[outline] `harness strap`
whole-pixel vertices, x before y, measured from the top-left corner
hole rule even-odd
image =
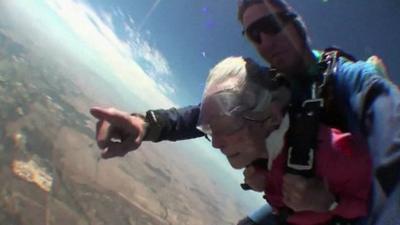
[[[306,177],[310,177],[314,176],[315,158],[315,153],[317,146],[317,141],[319,126],[319,112],[321,107],[323,107],[323,99],[309,99],[304,102],[302,108],[295,113],[290,113],[290,120],[292,125],[289,129],[288,138],[288,143],[289,145],[287,162],[286,167],[286,172],[293,174],[301,175]]]
[[[321,94],[324,87],[329,76],[336,71],[336,63],[337,57],[336,52],[325,52],[317,66],[318,66],[319,70],[312,78],[310,94],[310,98],[305,100],[300,107],[291,110],[290,116],[291,122],[291,126],[288,133],[288,142],[289,146],[286,170],[289,173],[310,177],[314,176],[315,158],[315,152],[317,148],[317,142],[320,118],[320,115],[324,107],[324,100]]]
[[[312,79],[310,98],[305,100],[300,107],[291,109],[290,118],[291,125],[288,132],[288,155],[286,167],[286,172],[307,177],[311,177],[315,176],[315,158],[318,141],[318,134],[322,113],[331,97],[330,91],[328,90],[332,73],[333,75],[337,70],[337,61],[339,57],[344,57],[353,61],[354,57],[336,48],[327,48],[324,52],[317,66],[317,70]],[[279,224],[286,224],[287,219],[294,211],[284,206],[283,208],[279,209],[278,218]],[[338,217],[334,217],[329,223],[329,225],[349,225],[354,224],[354,221],[345,219]]]
[[[315,156],[318,143],[317,139],[322,113],[325,109],[327,103],[329,104],[332,97],[328,90],[328,84],[332,76],[337,70],[337,61],[340,56],[349,57],[352,61],[354,58],[350,55],[345,53],[336,48],[329,48],[324,51],[311,78],[312,82],[310,86],[310,98],[305,100],[300,107],[292,108],[290,111],[290,117],[291,125],[288,134],[288,146],[289,146],[287,163],[286,168],[287,172],[290,173],[310,177],[314,176]]]

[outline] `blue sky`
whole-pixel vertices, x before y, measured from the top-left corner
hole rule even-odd
[[[130,1],[124,0],[113,1],[97,0],[90,0],[89,3],[98,11],[121,10],[125,16],[131,17],[135,23],[133,25],[151,45],[162,53],[168,63],[172,76],[162,79],[156,76],[156,80],[168,82],[176,91],[169,96],[181,104],[197,103],[200,98],[204,80],[209,69],[219,60],[230,55],[244,55],[256,58],[262,62],[250,45],[240,34],[240,26],[236,19],[236,0],[209,0],[205,1],[191,0],[167,0]],[[326,1],[318,0],[309,0],[299,1],[291,0],[290,2],[303,16],[309,27],[314,47],[319,49],[334,45],[340,46],[363,60],[371,54],[377,54],[384,59],[396,81],[399,82],[398,74],[400,70],[399,59],[400,54],[396,47],[400,41],[400,28],[396,25],[396,21],[400,21],[400,5],[398,1],[392,0],[381,1],[377,0],[358,0],[346,1],[330,0]],[[122,30],[117,29],[121,37],[127,37]]]
[[[141,1],[139,5],[137,1],[125,1],[89,1],[98,11],[116,9],[123,11],[124,15],[129,15],[135,22],[133,26],[139,29],[142,36],[148,40],[151,45],[162,53],[167,60],[172,74],[173,75],[163,82],[171,82],[176,88],[176,94],[170,96],[182,104],[197,103],[200,99],[204,81],[209,69],[218,61],[227,56],[243,54],[250,55],[255,53],[249,47],[240,34],[240,28],[237,24],[235,17],[235,4],[230,4],[231,0],[217,1],[184,1],[180,0],[158,1]],[[124,32],[118,31],[124,39],[125,37]]]

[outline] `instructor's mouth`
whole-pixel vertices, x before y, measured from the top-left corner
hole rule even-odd
[[[284,55],[284,51],[279,51],[281,52],[277,52],[273,54],[272,55],[273,60],[274,59],[281,56],[283,53]]]
[[[239,153],[233,153],[235,154],[228,155],[227,158],[231,159],[236,157],[241,154]]]

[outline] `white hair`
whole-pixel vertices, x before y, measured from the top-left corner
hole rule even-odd
[[[216,93],[229,90],[236,94],[236,98],[241,99],[242,108],[250,112],[261,113],[270,105],[272,101],[283,101],[285,105],[289,100],[289,95],[288,90],[284,95],[281,89],[272,85],[272,77],[268,75],[268,69],[257,64],[256,62],[249,58],[231,56],[223,60],[210,70],[206,83],[203,99]]]
[[[214,93],[219,91],[228,89],[241,90],[243,87],[245,78],[247,74],[246,67],[246,63],[247,63],[243,57],[233,57],[233,56],[224,59],[211,69],[208,76],[204,92],[210,95]]]

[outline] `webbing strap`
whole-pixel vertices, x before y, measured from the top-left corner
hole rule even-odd
[[[318,143],[318,135],[321,113],[325,106],[326,90],[327,83],[333,73],[335,73],[337,69],[337,60],[340,55],[340,51],[337,49],[330,49],[324,52],[318,66],[321,68],[320,73],[315,77],[311,87],[311,98],[304,101],[301,107],[291,110],[290,117],[290,121],[291,125],[288,134],[288,146],[289,146],[286,170],[289,173],[300,175],[307,177],[311,177],[315,175],[315,156]],[[278,224],[286,224],[287,219],[293,212],[292,210],[284,206],[278,213]],[[354,224],[354,221],[337,217],[335,217],[327,224],[332,225],[350,225]]]
[[[310,98],[305,100],[299,108],[293,109],[290,112],[290,116],[291,126],[288,133],[288,155],[286,167],[286,171],[289,173],[310,177],[314,176],[315,156],[317,147],[318,129],[319,131],[320,116],[324,106],[324,100],[322,96],[322,91],[325,86],[329,76],[336,71],[337,51],[324,52],[318,65],[320,69],[312,78],[312,83],[310,89]]]
[[[319,114],[320,109],[323,105],[323,101],[319,99],[306,101],[301,109],[297,113],[291,114],[291,121],[292,125],[289,131],[288,140],[289,146],[286,170],[288,173],[300,175],[307,177],[311,177],[314,176],[315,152],[317,145],[317,141],[319,125]]]

